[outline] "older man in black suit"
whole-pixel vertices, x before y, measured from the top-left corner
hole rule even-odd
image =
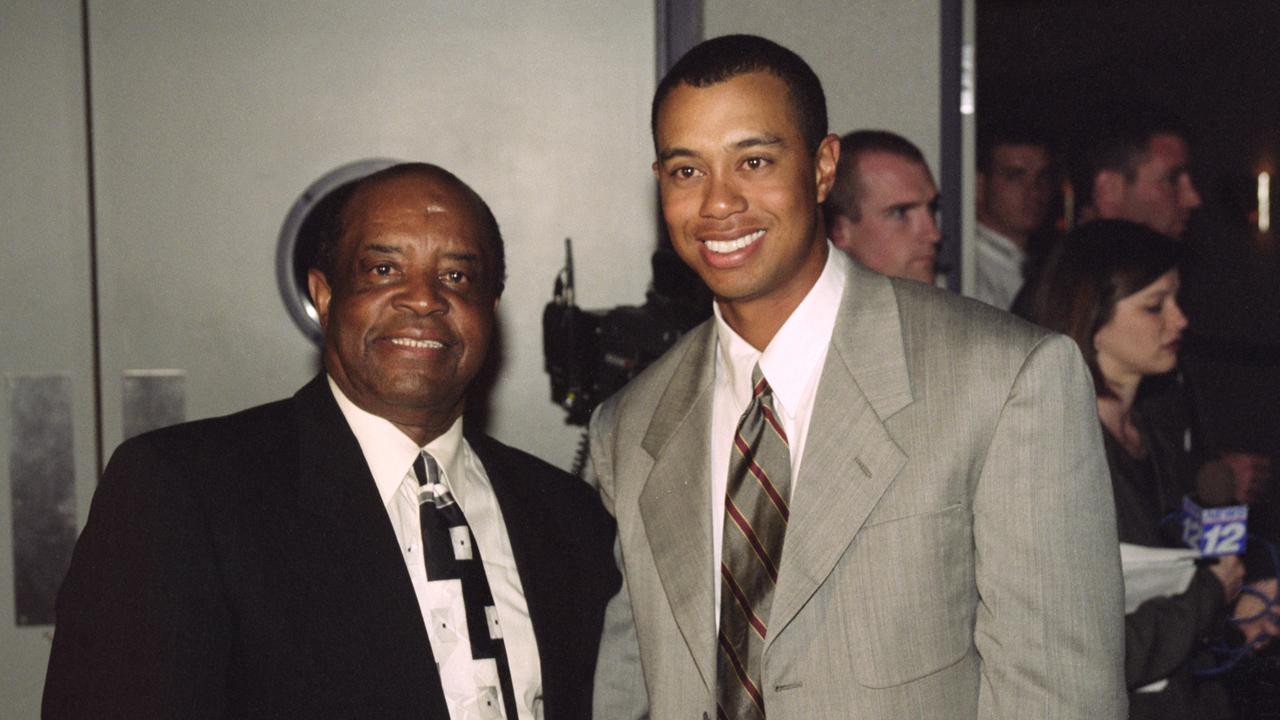
[[[257,717],[362,718],[585,718],[604,604],[620,583],[610,557],[614,526],[586,485],[548,465],[483,435],[462,435],[463,400],[487,353],[503,279],[503,249],[497,225],[484,201],[456,177],[435,166],[408,163],[358,182],[345,202],[309,285],[325,331],[325,371],[292,398],[222,418],[175,426],[128,441],[116,452],[105,473],[61,593],[43,707],[46,718]]]

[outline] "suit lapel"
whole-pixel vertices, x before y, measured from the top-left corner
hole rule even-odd
[[[363,617],[373,624],[374,632],[388,635],[378,639],[395,645],[404,654],[393,662],[417,679],[407,692],[425,692],[424,705],[433,710],[429,717],[448,717],[443,692],[413,587],[399,550],[399,544],[360,447],[330,391],[326,377],[322,374],[295,395],[299,427],[298,504],[304,510],[334,522],[343,531],[334,533],[330,545],[314,548],[318,560],[331,561],[351,574],[350,588]]]
[[[713,580],[719,576],[712,567],[712,536],[708,479],[709,469],[709,428],[711,423],[716,333],[712,321],[699,326],[657,407],[641,445],[655,460],[639,499],[639,508],[656,567],[676,621],[706,684],[715,687],[715,616]]]
[[[300,434],[300,484],[299,503],[304,509],[333,520],[364,540],[357,547],[346,549],[364,574],[371,596],[388,598],[405,617],[417,617],[416,626],[425,634],[412,585],[398,548],[398,541],[359,445],[331,394],[325,378],[321,376],[298,393]]]
[[[795,491],[776,595],[773,602],[767,647],[829,575],[906,459],[905,455],[888,434],[883,422],[912,401],[896,297],[888,279],[852,265],[819,384]]]

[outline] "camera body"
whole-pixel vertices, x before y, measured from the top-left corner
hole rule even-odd
[[[711,295],[699,278],[669,249],[659,249],[652,257],[653,280],[644,305],[622,306],[601,310],[583,310],[573,302],[572,255],[566,240],[566,266],[558,278],[553,301],[545,307],[543,315],[543,336],[545,367],[551,382],[551,398],[568,412],[567,423],[586,426],[592,411],[598,404],[618,390],[671,347],[680,336],[711,315]]]

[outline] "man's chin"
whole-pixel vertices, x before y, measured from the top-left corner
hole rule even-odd
[[[935,261],[931,259],[928,261],[915,264],[908,267],[902,275],[902,277],[919,281],[928,284],[934,284],[936,280]]]
[[[464,394],[460,391],[448,392],[448,388],[465,388],[465,384],[458,384],[455,379],[447,375],[405,372],[383,377],[364,384],[359,390],[359,398],[351,398],[362,406],[368,404],[387,409],[420,410],[438,410],[442,405],[447,406]]]
[[[407,391],[381,396],[379,409],[375,414],[392,423],[403,426],[435,426],[442,429],[462,414],[465,395],[440,393],[438,384],[434,391],[430,388],[420,388],[415,391]]]

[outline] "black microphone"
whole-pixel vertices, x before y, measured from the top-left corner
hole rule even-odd
[[[1183,508],[1184,513],[1182,539],[1185,544],[1200,551],[1202,557],[1217,557],[1244,553],[1246,545],[1248,505],[1235,504],[1235,477],[1229,466],[1222,462],[1215,461],[1204,464],[1196,474],[1195,494],[1184,497]]]
[[[1237,504],[1235,497],[1235,476],[1229,465],[1221,461],[1213,461],[1204,464],[1197,473],[1195,484],[1196,495],[1203,507],[1219,507]]]

